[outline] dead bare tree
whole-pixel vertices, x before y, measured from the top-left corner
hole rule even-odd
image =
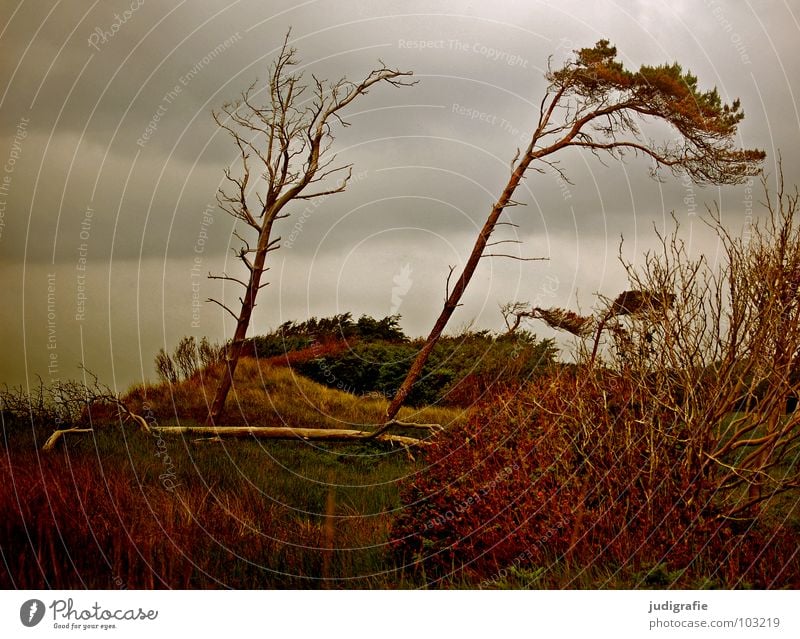
[[[633,285],[674,292],[672,307],[639,320],[631,332],[634,342],[650,341],[648,349],[635,349],[624,373],[632,378],[650,380],[639,388],[647,404],[670,411],[684,427],[685,463],[693,476],[710,479],[723,516],[733,518],[757,516],[764,501],[800,487],[800,478],[795,461],[800,440],[800,413],[787,411],[787,400],[800,391],[797,372],[800,361],[800,225],[797,189],[786,191],[781,172],[776,194],[771,194],[766,178],[762,177],[766,217],[736,237],[723,224],[718,210],[712,210],[710,223],[720,238],[726,261],[718,273],[712,272],[704,260],[691,260],[674,234],[663,239],[660,253],[648,255],[641,267],[626,266]]]
[[[781,173],[776,194],[771,194],[766,179],[762,178],[766,216],[737,237],[724,226],[718,210],[712,210],[710,224],[719,237],[723,252],[723,264],[713,270],[704,256],[691,257],[679,236],[677,223],[669,235],[657,234],[661,245],[636,265],[621,259],[632,288],[598,310],[594,334],[580,335],[591,344],[577,357],[587,397],[590,386],[613,396],[613,387],[633,389],[635,400],[624,409],[637,425],[635,437],[646,437],[650,444],[650,466],[655,469],[658,456],[672,446],[682,450],[678,472],[686,479],[686,500],[700,499],[700,492],[710,486],[715,499],[707,505],[718,517],[753,519],[765,501],[800,488],[800,472],[795,464],[800,446],[800,412],[789,410],[790,399],[800,394],[800,193],[786,191]],[[615,345],[601,358],[597,346],[601,331],[611,333]],[[553,327],[569,330],[568,326],[547,322]]]
[[[603,152],[620,161],[628,153],[647,157],[653,162],[652,174],[665,167],[676,174],[687,173],[695,183],[733,184],[755,174],[765,155],[761,150],[737,148],[734,143],[738,125],[744,117],[738,99],[730,105],[723,103],[716,89],[702,92],[698,87],[697,78],[676,63],[657,66],[643,66],[637,71],[627,70],[616,58],[616,49],[606,40],[601,40],[593,47],[575,51],[576,57],[557,69],[550,68],[546,75],[549,85],[540,105],[537,125],[524,152],[518,151],[511,165],[511,176],[480,231],[472,250],[454,286],[448,291],[443,308],[423,346],[387,410],[386,423],[390,423],[404,402],[463,295],[489,244],[489,240],[505,209],[520,204],[512,198],[529,167],[541,173],[548,166],[566,180],[563,170],[550,157],[564,149],[575,148],[587,150],[598,156]],[[643,134],[641,125],[649,121],[662,122],[671,126],[678,138],[658,143]],[[385,431],[384,426],[374,430],[374,436]]]
[[[126,422],[132,422],[143,432],[155,437],[170,436],[196,436],[195,443],[220,441],[224,438],[249,438],[277,440],[343,442],[363,441],[370,433],[358,429],[251,426],[160,426],[153,412],[146,402],[142,403],[131,397],[122,397],[103,384],[94,373],[81,367],[84,375],[82,381],[73,380],[59,381],[47,387],[42,381],[29,392],[21,388],[0,387],[0,409],[7,418],[38,425],[51,424],[55,427],[41,448],[43,452],[53,451],[67,436],[93,434],[115,422],[121,425]],[[384,433],[372,441],[403,447],[413,460],[412,448],[423,447],[430,443],[428,439],[403,433],[419,434],[431,437],[444,430],[440,424],[396,420],[389,426],[398,429],[401,433]]]
[[[500,306],[500,311],[507,329],[506,335],[514,335],[525,319],[533,319],[535,316],[527,302],[517,301],[512,301]]]
[[[348,126],[341,113],[357,98],[365,94],[374,85],[384,82],[396,87],[414,84],[404,78],[413,74],[387,68],[383,63],[357,84],[344,78],[331,82],[314,77],[310,83],[304,83],[303,73],[295,70],[298,61],[295,48],[290,46],[288,32],[278,56],[270,68],[263,98],[255,82],[234,101],[226,104],[212,115],[220,128],[230,134],[238,150],[240,167],[236,173],[230,168],[224,172],[229,187],[220,189],[217,196],[219,206],[253,233],[254,243],[235,231],[243,246],[235,253],[247,270],[244,279],[225,273],[208,277],[233,283],[244,288],[238,313],[219,300],[209,299],[229,312],[236,322],[234,334],[227,347],[224,372],[213,400],[208,419],[211,425],[218,423],[222,415],[259,291],[266,285],[262,280],[268,253],[279,248],[281,237],[273,237],[273,226],[276,221],[289,215],[284,211],[291,202],[325,197],[346,190],[351,173],[351,164],[336,165],[336,154],[331,153],[334,124]]]
[[[149,424],[145,418],[131,410],[121,398],[107,386],[99,381],[97,375],[81,366],[84,381],[60,380],[46,387],[40,378],[38,386],[29,393],[21,388],[0,390],[0,409],[16,418],[37,425],[52,423],[55,428],[42,447],[43,452],[53,450],[61,439],[70,434],[94,433],[99,419],[103,423],[112,420],[121,422],[131,420],[144,432],[150,432]]]

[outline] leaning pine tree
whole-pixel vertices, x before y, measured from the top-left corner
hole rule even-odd
[[[696,184],[736,184],[757,173],[766,154],[760,150],[738,148],[734,142],[739,124],[744,117],[739,100],[724,104],[716,90],[700,91],[696,77],[676,63],[657,66],[641,66],[638,71],[627,70],[616,58],[616,49],[606,40],[600,40],[594,47],[575,50],[575,58],[545,75],[549,85],[540,105],[537,125],[524,152],[519,151],[512,163],[511,175],[478,235],[472,250],[427,339],[388,408],[384,424],[371,433],[375,438],[388,429],[406,399],[463,295],[482,258],[490,256],[485,251],[504,210],[515,205],[514,193],[529,168],[542,172],[546,165],[561,173],[552,158],[564,149],[575,147],[621,160],[628,154],[645,156],[653,162],[653,174],[665,168],[676,174],[687,174]],[[676,135],[659,143],[643,134],[640,126],[649,120],[669,124]]]
[[[412,74],[381,67],[356,84],[344,79],[330,84],[314,78],[312,85],[303,84],[303,74],[291,72],[297,61],[287,37],[272,69],[263,103],[253,85],[214,116],[218,125],[232,136],[240,155],[241,171],[236,177],[230,169],[224,174],[231,186],[218,192],[219,205],[253,232],[255,246],[245,237],[237,234],[243,245],[237,254],[247,270],[244,280],[223,274],[216,277],[244,287],[239,313],[218,301],[236,320],[236,331],[225,353],[224,371],[209,414],[211,426],[159,428],[159,433],[238,436],[293,439],[362,440],[368,439],[412,445],[422,443],[419,439],[387,433],[392,426],[414,427],[433,432],[442,428],[435,424],[408,424],[397,420],[397,416],[473,276],[505,208],[516,204],[512,195],[530,167],[541,172],[546,165],[556,169],[551,156],[565,148],[576,147],[622,159],[627,152],[651,158],[654,173],[663,168],[689,175],[695,183],[736,184],[757,173],[765,154],[760,150],[736,148],[734,141],[743,114],[738,100],[725,105],[716,90],[699,91],[696,77],[673,64],[628,71],[616,58],[616,49],[603,39],[593,47],[576,51],[576,57],[545,76],[550,83],[540,105],[538,121],[527,148],[513,159],[510,178],[481,230],[470,255],[426,341],[387,410],[383,423],[371,431],[333,429],[217,427],[245,339],[269,251],[277,249],[281,238],[272,237],[273,222],[286,216],[285,208],[291,201],[315,198],[344,191],[350,174],[350,165],[335,165],[335,155],[330,154],[332,123],[344,124],[340,113],[373,85],[384,81],[397,87],[413,84],[403,78]],[[659,144],[641,134],[640,123],[650,120],[670,124],[678,136]],[[549,317],[560,324],[578,322],[581,334],[590,326],[577,316]],[[507,316],[532,316],[518,307],[509,307]],[[329,182],[336,174],[343,175],[335,185]],[[631,311],[627,300],[618,310]],[[145,428],[144,418],[131,414]],[[520,324],[508,324],[511,332]]]

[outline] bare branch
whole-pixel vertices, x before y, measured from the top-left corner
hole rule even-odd
[[[501,254],[489,253],[487,254],[483,254],[482,257],[497,257],[508,258],[520,261],[548,261],[551,259],[548,257],[525,257],[517,256],[509,254]]]
[[[259,291],[266,285],[260,278],[269,269],[265,265],[267,254],[280,248],[280,238],[271,238],[274,223],[289,216],[287,206],[291,201],[319,198],[343,192],[347,188],[352,172],[352,165],[335,166],[336,156],[332,151],[333,126],[348,126],[343,115],[347,107],[376,84],[384,82],[394,86],[409,86],[415,83],[406,79],[412,73],[391,69],[382,63],[358,84],[344,78],[332,83],[313,76],[306,82],[302,72],[296,70],[299,62],[288,31],[280,51],[270,68],[263,100],[255,82],[241,92],[240,96],[212,114],[217,126],[231,136],[238,153],[238,165],[225,170],[225,187],[219,190],[217,198],[220,208],[255,231],[257,239],[250,243],[235,230],[234,235],[244,244],[235,254],[247,270],[247,279],[240,279],[224,274],[215,279],[228,279],[243,285],[246,291],[239,299],[241,308],[238,314],[217,300],[209,299],[228,311],[237,322],[232,344],[228,351],[226,372],[222,377],[211,407],[209,423],[214,424],[221,416]],[[346,175],[333,186],[327,183],[338,173]]]
[[[214,303],[218,305],[228,312],[234,319],[238,321],[239,317],[227,306],[221,302],[213,298],[209,298],[205,301]]]
[[[520,240],[512,239],[506,239],[502,240],[499,240],[492,242],[487,243],[486,245],[487,249],[488,247],[507,243],[520,244],[524,243]]]
[[[244,282],[237,278],[230,276],[223,272],[221,275],[213,275],[210,271],[206,278],[216,280],[224,280],[231,281],[237,283],[246,288],[248,287],[248,283]]]
[[[455,269],[455,266],[449,266],[448,274],[446,279],[446,283],[445,300],[447,300],[450,296],[450,284],[451,278]]]

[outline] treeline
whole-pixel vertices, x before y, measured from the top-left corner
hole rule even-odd
[[[392,397],[402,381],[425,340],[408,338],[399,325],[400,316],[393,315],[378,319],[364,314],[356,320],[350,312],[327,317],[285,322],[271,332],[247,340],[243,354],[281,366],[287,366],[323,385],[357,395],[377,394]],[[556,349],[552,340],[540,340],[530,332],[522,331],[503,335],[485,331],[464,331],[459,335],[442,338],[434,350],[419,381],[408,398],[408,403],[415,406],[439,403],[468,407],[492,388],[518,386],[556,361]],[[192,376],[205,367],[222,360],[225,347],[185,336],[170,355],[162,348],[156,357],[156,370],[161,380],[174,383]]]
[[[260,358],[273,358],[274,363],[290,366],[302,374],[321,384],[358,395],[377,394],[392,398],[405,377],[424,340],[408,338],[399,325],[400,315],[393,315],[377,319],[364,314],[356,321],[349,312],[326,318],[312,318],[303,322],[286,322],[271,333],[251,339],[248,352]],[[496,385],[518,385],[555,361],[556,350],[551,340],[539,340],[531,333],[523,331],[510,335],[500,335],[485,330],[467,332],[440,340],[426,365],[422,377],[414,387],[407,401],[414,406],[442,403],[467,407]]]
[[[363,314],[358,320],[354,320],[350,312],[323,318],[312,317],[302,322],[287,321],[270,333],[247,340],[244,350],[244,354],[259,357],[271,357],[310,348],[316,345],[347,341],[361,340],[372,341],[377,340],[398,343],[409,342],[408,338],[399,326],[400,315],[393,315],[378,319]]]

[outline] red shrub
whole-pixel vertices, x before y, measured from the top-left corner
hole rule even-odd
[[[708,574],[729,583],[738,579],[768,586],[771,570],[754,559],[770,552],[772,569],[791,563],[791,579],[798,580],[797,556],[785,542],[780,550],[771,547],[763,534],[751,529],[743,536],[719,519],[710,486],[702,477],[696,477],[684,451],[682,426],[673,416],[637,403],[637,389],[606,373],[603,379],[581,380],[568,372],[541,379],[519,392],[509,393],[479,407],[467,425],[450,431],[433,444],[426,455],[427,467],[406,486],[403,496],[404,510],[393,528],[392,540],[400,561],[424,567],[426,575],[441,577],[461,571],[470,579],[486,579],[513,565],[544,567],[559,561],[581,566],[622,566],[633,572],[643,566],[666,565],[669,569]]]
[[[266,358],[260,358],[262,364],[266,363],[272,366],[286,366],[291,367],[298,364],[305,363],[318,358],[335,356],[353,347],[355,341],[335,340],[318,342],[307,348],[300,350],[295,350]],[[255,356],[254,353],[248,353],[249,356]]]

